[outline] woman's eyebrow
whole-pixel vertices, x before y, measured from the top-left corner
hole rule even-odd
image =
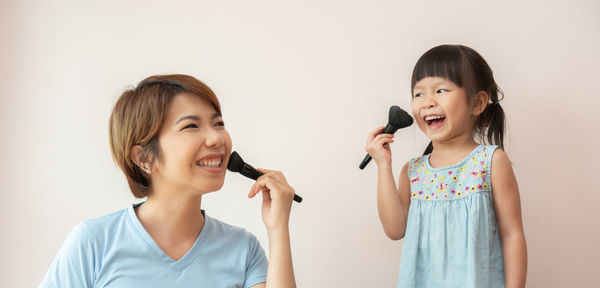
[[[189,119],[199,122],[201,121],[201,117],[196,115],[188,115],[181,117],[175,124],[176,126],[179,122]],[[222,117],[221,113],[217,112],[216,112],[211,116],[211,120],[213,120],[216,118]]]

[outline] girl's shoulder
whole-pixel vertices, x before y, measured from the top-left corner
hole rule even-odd
[[[414,157],[409,160],[407,164],[408,172],[415,171],[420,171],[427,170],[436,171],[453,169],[457,169],[463,166],[471,166],[476,164],[483,165],[487,165],[491,166],[492,159],[493,155],[498,153],[493,153],[496,151],[502,151],[499,153],[505,154],[497,145],[479,145],[460,161],[452,165],[442,167],[434,168],[429,165],[429,158],[430,154],[422,155]]]
[[[427,159],[427,155],[430,155],[428,154],[426,155],[422,155],[411,158],[408,163],[408,169],[413,169],[418,167],[419,166],[424,166],[426,162],[424,161]]]

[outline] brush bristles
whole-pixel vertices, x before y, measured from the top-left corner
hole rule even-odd
[[[229,159],[227,169],[233,172],[239,172],[243,169],[244,165],[244,162],[240,155],[235,151],[233,151]]]
[[[395,105],[390,107],[388,120],[389,124],[398,129],[406,127],[412,125],[413,121],[412,117],[405,111],[399,107]]]

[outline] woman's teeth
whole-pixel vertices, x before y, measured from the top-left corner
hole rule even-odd
[[[200,167],[216,168],[220,167],[221,163],[222,163],[222,159],[215,159],[217,160],[204,161],[200,161],[196,162],[196,165]]]

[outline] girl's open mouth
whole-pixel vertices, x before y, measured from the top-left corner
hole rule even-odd
[[[424,117],[425,123],[427,124],[428,128],[433,130],[438,128],[442,126],[445,122],[445,117],[440,115],[429,115]]]

